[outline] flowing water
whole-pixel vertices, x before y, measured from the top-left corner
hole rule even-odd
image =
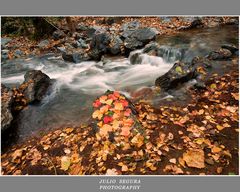
[[[141,54],[142,59],[141,63],[134,65],[130,64],[129,58],[112,58],[111,61],[104,64],[101,62],[84,62],[76,64],[64,62],[61,58],[54,57],[53,55],[47,55],[37,58],[19,59],[7,61],[1,65],[1,81],[6,85],[12,87],[17,86],[23,82],[25,72],[30,69],[35,69],[40,70],[56,81],[47,95],[39,105],[30,105],[20,113],[19,119],[18,132],[20,140],[39,131],[47,131],[56,128],[68,126],[76,126],[87,121],[90,118],[92,110],[92,103],[95,98],[108,90],[118,90],[128,96],[133,92],[144,87],[149,87],[154,86],[155,79],[168,71],[176,60],[190,61],[195,56],[205,56],[211,50],[218,48],[225,43],[234,43],[238,42],[238,27],[228,26],[223,28],[217,28],[196,30],[188,32],[183,32],[175,36],[171,36],[161,37],[158,41],[161,46],[162,52],[162,57],[149,56],[145,54]],[[141,52],[141,50],[136,51]]]

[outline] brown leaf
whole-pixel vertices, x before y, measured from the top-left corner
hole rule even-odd
[[[189,150],[183,154],[183,159],[189,167],[202,168],[206,167],[205,166],[204,161],[204,151],[201,149],[191,149]]]

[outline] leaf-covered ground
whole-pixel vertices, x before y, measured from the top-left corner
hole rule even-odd
[[[119,130],[117,122],[115,122],[116,128],[115,129],[103,125],[113,121],[111,112],[106,119],[101,116],[100,110],[92,116],[99,121],[104,120],[98,126],[101,130],[96,129],[96,122],[90,125],[82,125],[78,127],[69,127],[53,131],[42,137],[32,139],[20,145],[12,147],[2,155],[2,174],[7,175],[37,174],[40,175],[60,175],[65,174],[74,175],[93,174],[102,175],[100,174],[151,175],[179,174],[190,175],[207,175],[220,174],[229,175],[234,174],[238,175],[238,162],[239,150],[238,146],[239,122],[238,106],[239,92],[238,72],[233,71],[222,76],[213,75],[211,79],[207,82],[207,88],[199,90],[190,89],[192,97],[191,101],[185,106],[174,105],[176,106],[162,105],[157,108],[153,108],[150,104],[143,101],[134,104],[138,113],[136,117],[143,132],[132,132],[126,128]],[[114,103],[115,108],[111,110],[115,113],[124,109],[126,103],[124,98],[119,98],[124,101]],[[110,131],[120,132],[117,135],[122,144],[110,141],[109,136]],[[95,101],[94,106],[96,110],[101,104],[100,103]],[[132,117],[129,110],[123,116]],[[126,119],[123,123],[127,127],[130,121]],[[114,102],[101,98],[106,102]]]

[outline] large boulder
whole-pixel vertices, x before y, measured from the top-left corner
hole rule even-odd
[[[137,21],[131,21],[133,22],[129,22],[122,25],[121,29],[122,31],[121,36],[125,38],[127,38],[131,36],[135,30],[136,30],[140,27],[140,23]]]
[[[39,70],[30,70],[29,72],[28,70],[24,76],[25,80],[24,80],[23,84],[20,85],[19,90],[23,93],[25,98],[27,99],[28,103],[31,103],[41,101],[44,97],[50,85],[51,81],[51,80],[47,75],[43,73]]]
[[[147,43],[154,39],[155,39],[155,38],[159,33],[157,29],[155,28],[150,28],[146,27],[144,28],[135,30],[131,36],[133,38],[135,38],[140,41],[146,44]]]
[[[211,62],[206,58],[199,57],[195,57],[191,62],[187,63],[180,62],[176,62],[173,66],[168,72],[161,76],[156,79],[155,84],[157,86],[166,91],[170,89],[176,88],[177,86],[189,81],[190,80],[195,79],[198,81],[197,84],[202,84],[202,87],[204,87],[204,79],[204,75],[206,70],[211,67]]]
[[[144,44],[140,41],[135,38],[126,38],[124,41],[124,45],[127,49],[132,50],[134,50],[142,47]]]
[[[2,132],[8,129],[11,125],[13,118],[12,112],[13,96],[13,92],[5,86],[6,85],[1,84],[1,130]]]
[[[95,33],[93,37],[90,45],[91,49],[97,49],[100,51],[98,52],[106,53],[111,40],[111,35],[107,32],[98,32],[100,33]]]

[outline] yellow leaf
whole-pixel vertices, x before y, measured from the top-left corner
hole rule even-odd
[[[65,171],[67,171],[71,163],[70,161],[70,157],[64,156],[61,158],[61,169]]]
[[[220,126],[222,125],[217,125],[216,128],[220,131],[224,129],[226,127]]]
[[[115,102],[115,110],[119,110],[120,111],[124,109],[123,104],[119,102]]]
[[[105,103],[105,102],[107,98],[107,97],[108,96],[104,95],[100,97],[99,100],[101,103]]]
[[[113,99],[108,99],[105,103],[109,105],[111,105],[113,101]]]
[[[113,129],[116,130],[120,127],[120,122],[118,120],[114,120],[112,124]]]
[[[137,135],[132,138],[131,143],[133,143],[135,146],[140,147],[144,144],[144,137],[138,133]]]
[[[94,119],[98,118],[100,120],[103,116],[103,114],[99,111],[101,110],[96,110],[92,115],[92,116]]]

